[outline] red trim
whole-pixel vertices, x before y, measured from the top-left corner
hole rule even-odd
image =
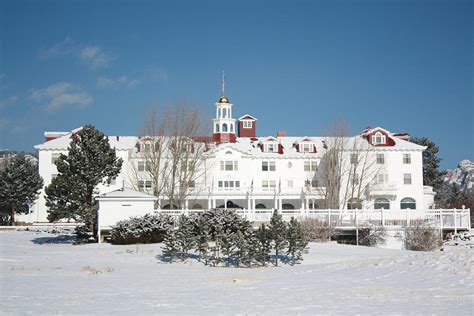
[[[279,154],[283,154],[283,145],[282,144],[278,144],[278,152]]]

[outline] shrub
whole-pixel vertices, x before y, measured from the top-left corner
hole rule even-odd
[[[364,226],[359,228],[358,238],[359,236],[358,244],[364,246],[374,247],[376,246],[385,244],[385,240],[387,235],[385,228],[380,226]]]
[[[305,236],[305,239],[309,241],[320,242],[325,242],[329,241],[338,234],[334,227],[330,226],[327,222],[316,219],[307,219],[301,222],[303,227],[303,231]]]
[[[442,244],[442,239],[439,230],[429,226],[423,225],[422,223],[418,223],[411,226],[405,228],[405,238],[404,236],[405,249],[409,250],[418,251],[432,251],[438,249]]]
[[[125,244],[148,243],[153,243],[162,242],[167,232],[173,227],[174,223],[173,218],[168,215],[160,214],[147,214],[140,217],[132,217],[126,220],[119,221],[116,225],[112,227],[110,235],[110,241],[114,244]]]

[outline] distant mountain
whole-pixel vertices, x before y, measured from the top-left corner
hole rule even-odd
[[[35,154],[29,153],[19,152],[14,150],[4,149],[0,149],[0,167],[2,167],[5,161],[9,158],[13,157],[18,154],[25,154],[25,156],[28,160],[33,161],[37,163],[38,161],[38,159]]]
[[[447,173],[444,179],[445,185],[450,185],[456,183],[461,191],[465,191],[474,192],[474,163],[468,160],[464,160],[459,163],[457,168],[453,170],[447,170]]]

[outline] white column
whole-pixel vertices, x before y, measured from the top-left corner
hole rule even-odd
[[[188,208],[188,199],[185,199],[185,205],[184,206],[187,211]]]

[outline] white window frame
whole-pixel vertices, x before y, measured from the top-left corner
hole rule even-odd
[[[350,156],[350,164],[354,165],[358,164],[358,154],[355,154],[351,153]]]
[[[243,128],[247,129],[251,129],[253,124],[252,124],[253,122],[248,120],[244,120],[242,121],[243,123]]]
[[[221,160],[220,163],[220,170],[223,171],[237,171],[238,169],[238,161],[233,161],[229,160],[223,161],[225,160]]]
[[[376,163],[379,164],[385,164],[385,154],[381,153],[377,153],[376,156]]]
[[[314,144],[310,143],[302,143],[301,151],[305,153],[309,153],[313,152],[313,148]]]
[[[317,170],[317,161],[315,160],[308,160],[304,161],[304,171],[307,172],[316,172]]]
[[[379,131],[372,136],[372,142],[374,145],[385,144],[386,142],[386,136],[384,135]]]
[[[265,152],[278,152],[278,144],[273,142],[272,143],[268,143],[264,144],[264,146]]]
[[[403,174],[403,181],[404,185],[411,185],[412,183],[412,177],[411,173],[407,173]]]
[[[276,171],[276,166],[275,161],[262,161],[262,171],[266,172],[267,171]]]
[[[410,153],[407,153],[403,154],[403,164],[411,164],[411,155]]]
[[[271,191],[273,188],[273,191],[276,187],[276,181],[274,180],[262,180],[262,190],[265,191]]]
[[[51,164],[55,165],[55,162],[59,159],[60,155],[60,153],[52,153],[51,158]]]

